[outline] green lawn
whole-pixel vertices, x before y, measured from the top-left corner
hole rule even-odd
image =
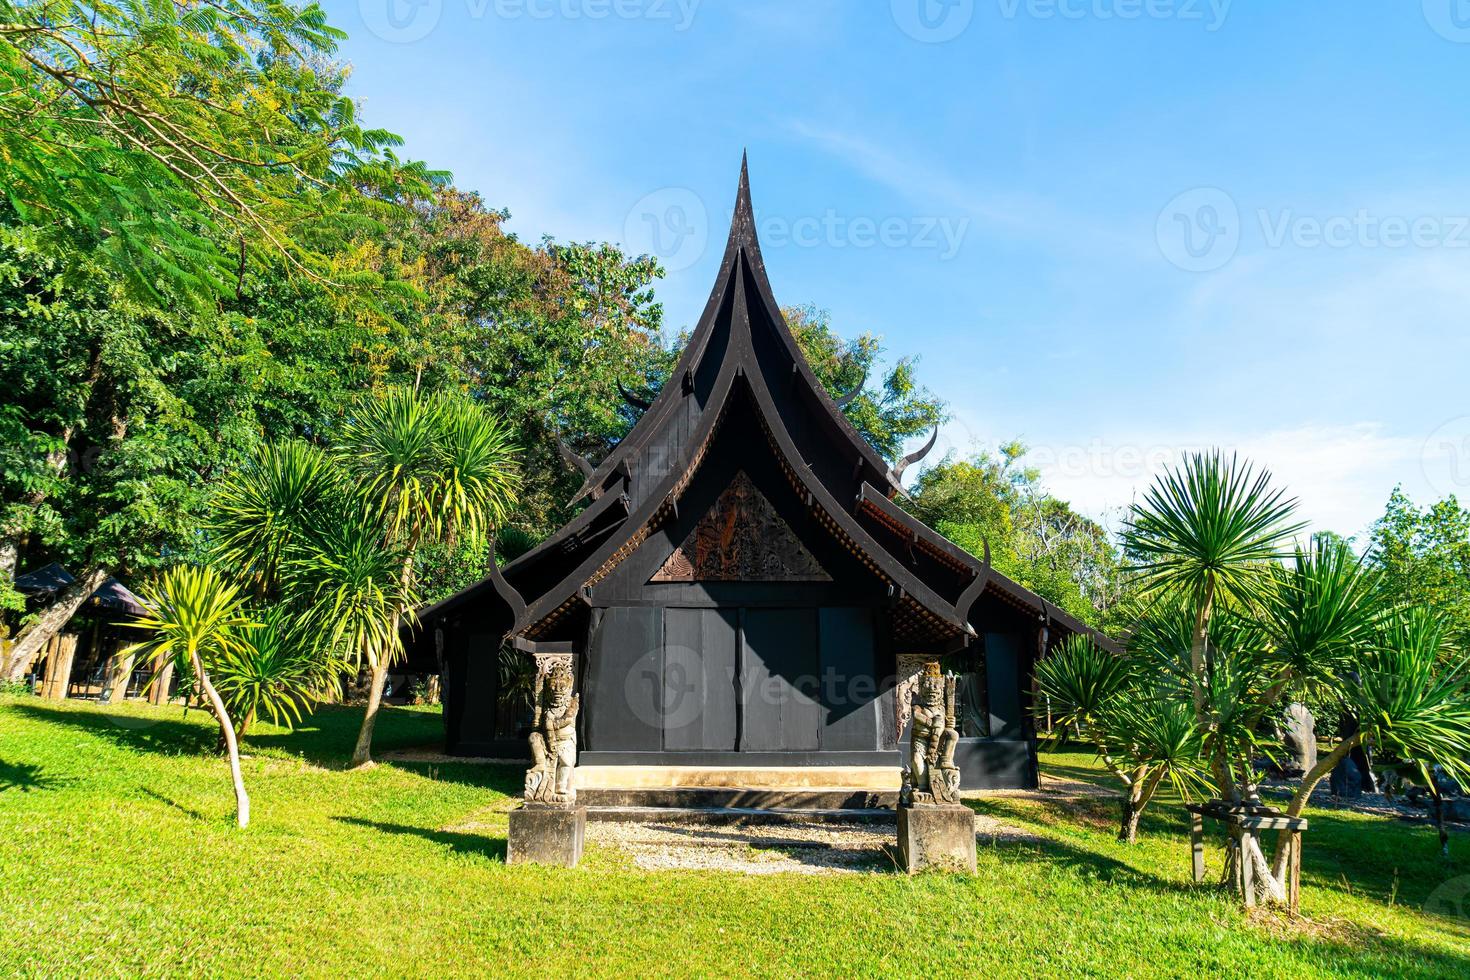
[[[504,826],[520,774],[507,768],[384,764],[362,773],[343,772],[358,714],[348,708],[322,711],[294,733],[266,727],[247,739],[245,771],[255,818],[247,832],[234,829],[226,764],[212,753],[216,733],[203,713],[131,704],[113,709],[0,697],[0,974],[508,974],[926,974],[937,977],[971,970],[1003,975],[1448,976],[1470,974],[1470,931],[1465,918],[1425,913],[1422,907],[1440,885],[1438,905],[1469,910],[1470,839],[1455,837],[1453,863],[1442,864],[1431,829],[1338,813],[1312,812],[1304,868],[1304,924],[1269,915],[1248,920],[1217,890],[1189,885],[1187,844],[1179,811],[1164,807],[1144,823],[1144,842],[1130,850],[1112,842],[1114,810],[1108,801],[986,800],[980,807],[1043,834],[1046,842],[982,848],[978,877],[866,875],[750,877],[712,872],[638,872],[617,854],[594,850],[576,871],[505,866]],[[379,725],[379,748],[433,743],[439,721],[432,713],[391,708]],[[1094,772],[1086,754],[1058,754],[1047,763],[1076,776]]]

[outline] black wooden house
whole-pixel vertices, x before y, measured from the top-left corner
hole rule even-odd
[[[503,697],[502,648],[535,658],[571,657],[580,690],[579,765],[611,779],[651,767],[717,773],[751,769],[865,771],[896,781],[904,723],[901,690],[926,659],[944,657],[968,677],[961,762],[968,787],[1035,786],[1036,756],[1031,706],[1032,663],[1053,644],[1085,627],[911,517],[895,503],[902,467],[895,471],[857,432],[805,362],[772,294],[758,243],[745,166],[718,280],[671,378],[625,439],[595,468],[585,463],[584,510],[542,544],[480,583],[422,612],[417,651],[431,647],[443,666],[447,748],[455,754],[504,756],[524,751],[516,733],[518,702]],[[817,772],[802,785],[837,785]]]

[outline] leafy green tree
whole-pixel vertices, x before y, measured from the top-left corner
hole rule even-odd
[[[166,572],[157,583],[144,587],[142,597],[147,614],[135,623],[153,636],[129,649],[128,655],[139,655],[154,662],[176,662],[186,667],[199,686],[218,722],[227,753],[236,801],[237,824],[243,829],[249,825],[250,803],[242,777],[235,727],[225,703],[211,679],[211,671],[220,663],[237,656],[248,641],[245,636],[255,625],[246,614],[243,595],[237,587],[211,568],[180,565]]]
[[[834,329],[828,312],[809,305],[784,308],[786,323],[816,375],[834,397],[846,396],[861,386],[861,392],[844,407],[845,416],[883,457],[896,462],[906,441],[944,422],[946,415],[944,403],[916,381],[917,357],[902,357],[878,377],[875,369],[884,351],[879,338],[869,333],[845,340]]]
[[[1371,536],[1370,560],[1382,570],[1385,587],[1393,598],[1400,603],[1440,609],[1451,619],[1450,633],[1462,644],[1470,641],[1470,513],[1452,496],[1420,509],[1399,489],[1394,489],[1382,518],[1374,524]]]
[[[247,734],[259,715],[265,715],[272,723],[290,726],[300,722],[302,708],[315,702],[334,699],[340,695],[340,678],[349,666],[346,660],[334,655],[333,649],[316,644],[286,606],[278,605],[254,617],[257,622],[242,642],[222,652],[210,668],[213,681],[235,726],[237,739]]]
[[[78,581],[19,631],[12,653],[10,677],[23,675],[48,640],[110,574],[140,573],[163,565],[165,553],[188,553],[211,473],[226,466],[256,439],[248,406],[232,403],[230,378],[219,370],[219,349],[209,321],[134,298],[95,254],[76,253],[32,226],[17,224],[0,212],[0,387],[8,393],[0,484],[0,579],[10,581],[22,557],[33,564],[58,559],[70,567]]]
[[[424,191],[437,176],[393,157],[396,136],[358,124],[352,102],[340,93],[343,72],[329,61],[343,33],[328,25],[320,7],[267,0],[213,0],[204,4],[168,0],[9,0],[0,4],[0,155],[4,163],[6,196],[22,217],[90,248],[95,246],[138,293],[153,294],[160,279],[193,300],[227,293],[237,282],[252,251],[270,252],[300,272],[320,277],[329,265],[313,246],[315,231],[336,221],[371,218],[402,195]]]
[[[316,648],[319,658],[347,660],[370,671],[368,705],[353,760],[356,766],[371,762],[371,740],[387,672],[401,651],[400,624],[410,619],[420,596],[417,578],[423,553],[480,547],[512,511],[519,474],[508,430],[482,406],[462,395],[432,395],[401,387],[360,400],[349,412],[330,451],[292,440],[264,450],[252,463],[227,480],[216,501],[211,527],[217,554],[251,576],[260,597],[294,609],[290,644]]]
[[[518,474],[509,431],[481,406],[461,397],[428,397],[408,389],[394,389],[382,397],[360,402],[345,424],[335,452],[357,493],[381,522],[386,544],[399,554],[399,603],[387,619],[388,629],[396,639],[399,621],[411,610],[416,590],[414,559],[421,546],[429,542],[455,543],[458,539],[481,540],[508,516],[515,499]],[[370,763],[371,738],[388,669],[398,648],[396,641],[386,647],[369,643],[363,648],[373,684],[352,764]]]
[[[1126,610],[1129,591],[1119,552],[1106,530],[1042,489],[1039,472],[1022,464],[1027,448],[1017,441],[1001,446],[998,453],[982,452],[966,460],[946,459],[920,473],[905,504],[911,512],[972,554],[983,555],[988,543],[993,567],[1085,622],[1107,631],[1127,626]]]
[[[1219,603],[1251,604],[1269,582],[1269,565],[1304,524],[1288,524],[1297,503],[1272,485],[1269,472],[1255,473],[1250,465],[1214,452],[1189,455],[1178,469],[1166,470],[1132,509],[1123,538],[1145,599],[1171,593],[1183,598],[1195,612],[1190,653],[1191,686],[1198,721],[1203,727],[1208,724],[1206,648],[1210,619]],[[1222,778],[1221,793],[1234,792],[1230,781]]]
[[[1166,779],[1179,795],[1187,798],[1207,784],[1208,767],[1201,731],[1194,722],[1188,702],[1149,669],[1148,658],[1137,655],[1117,656],[1103,651],[1084,637],[1074,636],[1036,665],[1036,676],[1040,691],[1050,699],[1058,721],[1095,747],[1106,768],[1123,786],[1119,840],[1127,844],[1136,842],[1140,817]]]

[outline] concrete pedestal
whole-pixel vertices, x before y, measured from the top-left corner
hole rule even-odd
[[[525,805],[509,813],[509,829],[507,849],[507,864],[533,863],[572,868],[577,866],[582,855],[585,834],[586,808],[581,806]]]
[[[905,869],[910,874],[929,868],[974,874],[977,866],[974,812],[965,806],[921,806],[900,806],[897,815],[899,854]]]

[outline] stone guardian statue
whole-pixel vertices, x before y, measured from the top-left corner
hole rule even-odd
[[[904,806],[959,805],[960,771],[954,760],[959,737],[956,726],[956,688],[958,679],[954,674],[942,675],[938,662],[927,662],[911,696],[911,741],[907,766],[903,770],[900,804]]]
[[[573,693],[574,680],[570,667],[564,663],[557,663],[548,674],[538,674],[535,684],[533,727],[529,740],[534,763],[526,775],[524,797],[527,802],[554,805],[570,805],[575,803],[576,793],[573,781],[577,750],[575,722],[579,708],[579,695]]]

